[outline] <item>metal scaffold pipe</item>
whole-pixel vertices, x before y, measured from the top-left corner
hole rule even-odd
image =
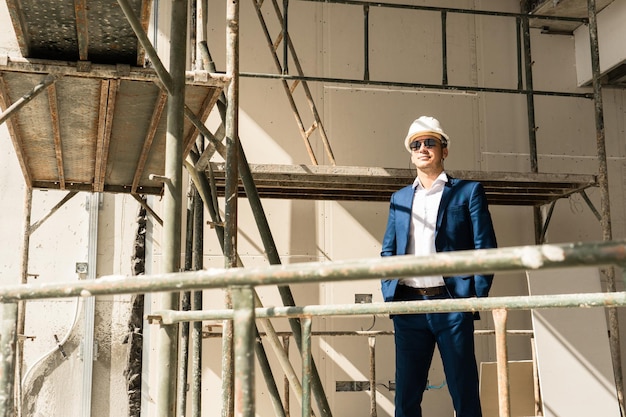
[[[238,247],[237,243],[238,231],[238,162],[239,140],[238,136],[239,76],[239,0],[227,1],[226,18],[226,60],[227,74],[231,79],[226,92],[227,105],[225,116],[226,164],[227,169],[225,189],[224,246],[224,263],[226,268],[238,268]],[[235,404],[240,405],[234,391],[234,371],[238,371],[233,359],[234,351],[233,342],[235,330],[233,322],[225,322],[223,327],[222,370],[222,417],[247,415],[247,411],[235,409]],[[226,306],[232,303],[231,292],[226,290]],[[249,363],[241,357],[239,367],[250,368]],[[254,387],[237,387],[245,392],[250,391]]]
[[[311,366],[312,362],[311,341],[311,337],[312,321],[310,317],[306,317],[302,319],[302,350],[301,348],[302,363],[302,417],[310,417],[312,412],[311,403],[311,376],[312,370]]]
[[[489,311],[497,309],[522,310],[553,308],[621,307],[626,305],[626,292],[594,293],[529,296],[518,296],[454,299],[401,302],[382,302],[362,304],[319,305],[287,307],[255,308],[255,315],[257,319],[285,317],[338,316],[366,316],[374,314],[386,315],[427,313],[458,312],[474,312]],[[234,310],[228,309],[217,309],[193,312],[165,311],[155,311],[151,319],[167,325],[188,321],[223,320],[233,318]]]
[[[202,379],[202,323],[193,323],[191,331],[191,355],[192,367],[191,400],[191,417],[201,417],[201,401],[202,397],[201,393]],[[204,229],[204,214],[203,203],[197,190],[195,190],[193,200],[194,204],[193,245],[193,270],[203,270]],[[192,310],[196,311],[202,310],[203,300],[203,295],[202,291],[194,291],[192,294]]]
[[[17,302],[2,303],[0,310],[0,417],[10,417],[14,416],[14,393],[13,389],[14,385],[14,375],[17,339]]]
[[[438,253],[427,256],[402,256],[330,262],[319,262],[249,268],[211,269],[199,271],[168,273],[129,277],[125,276],[104,276],[97,280],[87,281],[15,285],[0,287],[0,303],[18,300],[60,298],[68,297],[172,291],[192,289],[224,288],[235,285],[281,285],[320,282],[334,282],[367,279],[392,279],[413,276],[426,276],[435,274],[456,275],[489,272],[495,273],[509,271],[549,269],[581,266],[626,265],[626,240],[620,241],[538,245]]]
[[[598,184],[600,189],[601,205],[601,222],[603,240],[608,241],[612,240],[612,233],[608,177],[608,166],[607,162],[602,93],[598,33],[596,0],[588,0],[589,34],[590,40],[592,71],[592,80],[595,110],[596,141],[598,165]],[[621,415],[626,416],[626,401],[624,391],[624,381],[622,367],[620,334],[617,308],[608,308],[609,339],[617,396]],[[614,268],[610,267],[605,272],[607,279],[607,292],[616,292],[615,272]]]
[[[118,0],[118,4],[119,4],[134,32],[137,37],[139,42],[146,52],[156,72],[167,91],[171,93],[174,87],[173,84],[173,76],[166,69],[158,55],[158,53],[150,41],[143,28],[140,21],[135,15],[132,6],[128,0]],[[186,26],[185,28],[185,35],[186,33]],[[184,46],[182,49],[185,50]]]
[[[187,21],[187,0],[173,0],[170,24],[170,72],[172,79],[172,89],[168,90],[167,113],[167,126],[165,156],[165,175],[163,205],[163,252],[162,271],[171,273],[180,271],[182,204],[183,184],[182,179],[184,127],[184,109]],[[176,372],[178,368],[178,327],[160,327],[158,334],[157,359],[158,366],[157,397],[157,412],[159,417],[170,417],[176,414]],[[160,295],[160,305],[170,309],[178,309],[179,297],[177,289],[172,289],[173,292],[165,292]]]
[[[234,345],[235,363],[235,379],[241,383],[236,384],[234,395],[235,399],[234,414],[237,417],[255,417],[254,372],[254,358],[253,354],[255,341],[254,322],[255,321],[253,288],[249,286],[233,287],[233,303],[236,312],[233,318],[234,326],[234,340],[239,341]]]

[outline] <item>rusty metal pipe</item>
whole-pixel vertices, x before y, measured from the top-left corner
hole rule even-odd
[[[150,60],[159,78],[170,95],[175,87],[173,85],[175,76],[169,73],[163,64],[156,50],[150,41],[139,20],[135,15],[129,0],[117,0],[139,42],[144,49]],[[187,33],[185,25],[184,31],[186,35]],[[185,51],[185,46],[180,48]]]
[[[370,417],[377,417],[376,384],[376,368],[375,364],[376,352],[376,336],[368,336],[369,358],[370,362],[369,366],[370,370],[369,374],[370,394]]]
[[[191,417],[201,417],[201,407],[202,349],[202,322],[193,322],[191,332],[191,358],[192,362]],[[193,201],[194,205],[193,246],[193,259],[192,266],[194,270],[203,270],[204,226],[204,211],[202,199],[201,199],[198,191],[194,186],[194,196]],[[197,311],[202,310],[203,306],[203,293],[201,290],[193,291],[192,300],[192,310]]]
[[[595,0],[587,0],[592,71],[592,80],[595,109],[596,141],[598,165],[598,184],[600,189],[601,207],[601,223],[603,240],[608,241],[612,240],[612,231],[610,205],[609,179],[604,124],[604,118],[599,50],[597,15]],[[622,366],[620,339],[620,333],[617,310],[613,308],[608,308],[609,342],[617,396],[621,415],[626,416],[626,402],[624,390],[624,380]],[[616,292],[615,272],[614,268],[608,268],[605,272],[607,279],[607,292]]]
[[[310,417],[312,412],[311,403],[311,376],[312,368],[311,335],[312,321],[310,317],[305,317],[301,320],[302,326],[302,346],[301,350],[302,360],[302,417]]]

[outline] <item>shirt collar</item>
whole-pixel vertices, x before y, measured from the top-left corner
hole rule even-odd
[[[448,178],[445,172],[442,172],[435,180],[433,183],[433,187],[437,186],[441,184],[442,185],[448,182]],[[412,187],[414,190],[418,188],[420,189],[424,189],[424,188],[419,180],[419,176],[418,178],[417,175],[412,185]]]

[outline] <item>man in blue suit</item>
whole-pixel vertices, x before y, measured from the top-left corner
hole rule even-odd
[[[428,116],[422,116],[413,122],[405,139],[405,145],[417,170],[417,176],[413,184],[392,194],[387,226],[382,245],[381,256],[408,255],[426,256],[436,252],[496,248],[496,240],[484,190],[480,183],[452,178],[445,174],[443,163],[449,152],[450,138],[443,130],[438,120]],[[423,393],[427,387],[428,374],[435,346],[439,348],[449,389],[457,417],[481,417],[478,376],[474,345],[474,315],[469,312],[454,313],[406,314],[393,316],[396,351],[396,374],[395,417],[422,417],[421,404]],[[454,298],[487,297],[494,275],[438,276],[386,279],[381,282],[384,301],[401,301]]]

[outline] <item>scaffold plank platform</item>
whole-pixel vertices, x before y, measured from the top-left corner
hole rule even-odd
[[[151,174],[160,175],[164,173],[167,95],[153,69],[125,65],[83,64],[70,62],[0,58],[0,106],[4,110],[51,74],[58,79],[11,116],[6,121],[27,186],[34,188],[144,194],[161,194],[163,186],[161,182],[149,179]],[[213,76],[205,72],[188,72],[186,81],[185,104],[201,120],[205,121],[228,81],[225,76]],[[189,120],[184,120],[184,149],[188,151],[199,133]]]
[[[576,18],[588,18],[588,0],[534,0],[532,4],[534,5],[531,15],[554,16],[558,16]],[[541,28],[544,33],[563,34],[572,34],[583,23],[574,21],[535,19],[530,18],[531,27]],[[612,0],[596,0],[596,11],[599,12],[614,1]]]
[[[260,197],[266,198],[329,200],[389,201],[391,194],[414,180],[416,174],[414,169],[379,168],[346,166],[292,165],[251,164],[250,169]],[[539,206],[598,185],[596,175],[498,172],[468,171],[447,171],[450,176],[464,179],[480,181],[485,188],[490,205],[526,206]],[[225,163],[211,163],[210,167],[216,180],[219,194],[223,196],[226,170]],[[246,195],[240,182],[239,189],[240,196]]]
[[[107,64],[122,64],[144,66],[144,53],[130,25],[116,0],[79,0],[69,1],[47,0],[6,0],[13,27],[15,31],[22,56],[28,58],[76,61],[88,61]],[[128,0],[129,4],[145,31],[148,27],[152,0]]]

